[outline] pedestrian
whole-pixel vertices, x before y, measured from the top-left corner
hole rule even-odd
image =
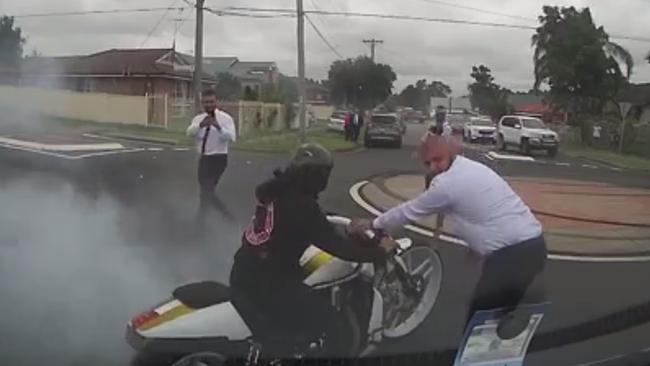
[[[214,194],[215,189],[228,164],[229,145],[236,140],[236,131],[234,122],[231,116],[217,108],[217,97],[214,89],[205,89],[201,95],[203,112],[195,116],[187,129],[187,134],[194,138],[199,156],[198,169],[199,197],[200,201],[199,208],[200,214],[210,207],[224,208],[222,204]]]
[[[345,140],[349,141],[352,140],[352,115],[350,112],[346,112],[344,116],[344,128]]]
[[[357,110],[356,114],[356,120],[354,124],[353,122],[353,142],[357,142],[360,135],[360,132],[364,122],[363,112]]]
[[[541,225],[524,202],[511,188],[507,182],[487,166],[459,155],[460,147],[458,141],[452,137],[431,135],[422,145],[421,158],[427,168],[435,174],[428,189],[417,197],[387,211],[372,221],[360,219],[354,219],[349,230],[360,232],[370,229],[381,230],[395,228],[430,215],[444,213],[446,219],[450,219],[456,235],[467,243],[470,256],[482,265],[482,272],[472,298],[467,320],[478,310],[490,310],[503,307],[513,309],[520,303],[528,287],[545,266],[547,252]]]

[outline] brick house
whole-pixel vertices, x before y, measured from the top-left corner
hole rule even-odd
[[[112,49],[88,55],[55,57],[31,57],[24,60],[21,66],[20,85],[62,89],[84,92],[92,92],[131,95],[167,95],[173,100],[185,100],[192,97],[192,79],[193,65],[190,57],[170,49]],[[215,75],[204,74],[203,79],[204,88],[216,85]]]
[[[237,77],[241,82],[243,88],[249,87],[259,95],[264,84],[274,84],[278,82],[280,75],[279,69],[274,61],[263,61],[259,62],[249,61],[241,61],[236,57],[205,57],[203,64],[204,72],[212,75],[216,75],[220,73],[229,73]]]

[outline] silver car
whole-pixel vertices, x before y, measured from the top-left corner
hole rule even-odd
[[[395,114],[373,114],[370,118],[370,120],[367,126],[364,138],[364,144],[367,148],[378,143],[387,143],[398,148],[402,147],[402,134],[403,136],[402,127],[399,117]]]

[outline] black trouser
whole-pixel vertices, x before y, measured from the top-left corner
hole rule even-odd
[[[542,272],[545,266],[547,252],[544,237],[540,236],[523,242],[500,249],[488,255],[483,264],[482,273],[475,289],[467,320],[471,318],[477,310],[490,310],[498,308],[515,308],[523,298],[529,286],[538,274]]]
[[[353,136],[353,127],[350,125],[346,125],[344,128],[345,141],[346,140],[352,140]]]
[[[358,124],[354,125],[354,123],[351,127],[352,131],[352,140],[355,142],[357,142],[360,134],[361,126]]]
[[[228,158],[227,154],[217,154],[213,155],[202,155],[199,160],[198,167],[198,180],[200,188],[200,203],[202,209],[215,204],[215,200],[214,191],[219,181],[227,166]]]
[[[301,277],[277,271],[257,260],[238,253],[230,275],[231,300],[244,319],[258,341],[270,352],[282,356],[288,356],[287,352],[292,352],[295,345],[287,343],[302,337],[305,341],[315,341],[322,333],[336,334],[341,325],[328,296],[323,296],[302,283]],[[340,340],[338,336],[333,336],[328,343],[331,350],[339,346],[333,343]]]

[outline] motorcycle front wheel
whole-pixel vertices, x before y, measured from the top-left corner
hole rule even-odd
[[[199,352],[190,354],[180,359],[171,366],[224,366],[226,361],[224,357],[220,354],[212,352]]]
[[[416,246],[408,249],[399,255],[406,266],[406,271],[411,278],[417,283],[419,289],[417,298],[411,298],[407,305],[401,303],[408,308],[398,310],[406,315],[401,317],[399,322],[391,324],[391,326],[384,328],[384,335],[388,338],[397,338],[402,337],[410,333],[422,323],[430,313],[434,306],[438,297],[440,291],[442,279],[442,263],[437,252],[431,248],[426,246]],[[395,304],[386,304],[390,306]]]

